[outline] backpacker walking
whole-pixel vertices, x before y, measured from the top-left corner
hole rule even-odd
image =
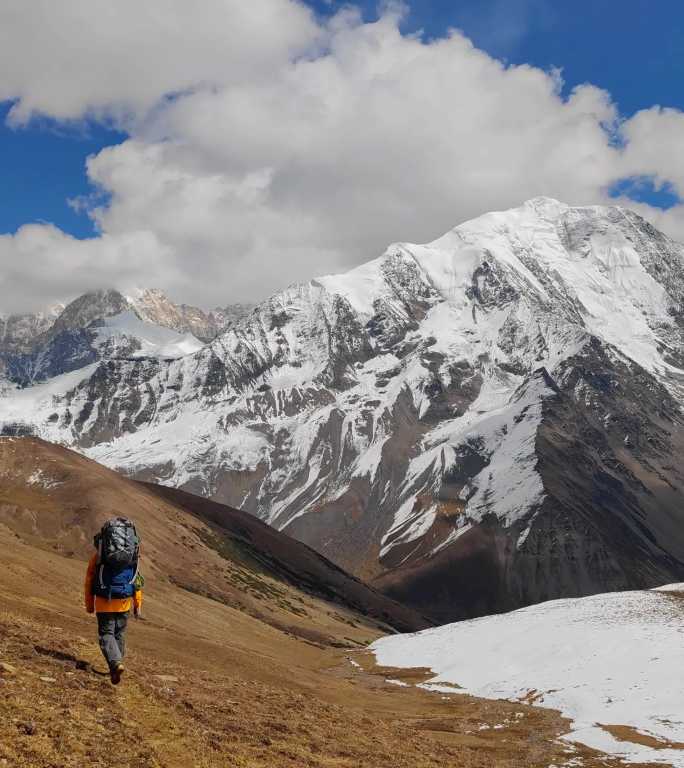
[[[96,612],[100,647],[108,664],[112,683],[116,685],[120,682],[124,669],[123,659],[125,654],[125,634],[129,615],[132,607],[136,619],[140,615],[142,607],[142,578],[138,571],[140,541],[133,523],[125,517],[117,517],[106,522],[94,539],[96,550],[89,561],[85,582],[85,606],[88,613]]]

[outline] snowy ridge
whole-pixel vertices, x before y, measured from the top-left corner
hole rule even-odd
[[[44,365],[44,360],[53,354],[49,347],[61,346],[63,357],[67,348],[86,343],[85,332],[93,323],[107,326],[109,318],[127,314],[127,336],[132,339],[142,327],[134,328],[134,319],[147,324],[146,334],[154,333],[149,326],[160,328],[155,335],[160,336],[167,330],[186,337],[186,342],[168,351],[168,357],[175,357],[197,351],[201,345],[197,340],[206,343],[249,314],[252,306],[239,304],[217,309],[207,313],[196,307],[175,304],[161,291],[154,289],[141,289],[128,297],[115,290],[97,290],[83,295],[66,305],[56,305],[41,313],[7,316],[0,314],[0,374],[5,367],[10,379],[23,382],[41,380],[62,373]],[[162,347],[164,342],[155,343],[154,347]],[[175,344],[175,337],[169,336],[169,341]]]
[[[383,638],[370,646],[379,665],[400,668],[427,667],[435,673],[425,687],[453,695],[456,691],[494,699],[505,698],[557,709],[574,722],[569,739],[632,761],[684,766],[684,688],[678,671],[684,662],[684,600],[661,593],[635,591],[544,603],[510,613],[452,624],[417,633]],[[605,726],[626,726],[634,731],[619,741]],[[639,733],[651,738],[640,745]]]

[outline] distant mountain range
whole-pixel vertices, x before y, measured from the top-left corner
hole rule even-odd
[[[138,357],[153,356],[170,359],[194,352],[250,313],[251,305],[237,304],[207,312],[185,304],[175,304],[161,291],[152,288],[140,291],[134,296],[126,296],[112,289],[89,292],[79,297],[67,305],[57,305],[44,313],[0,316],[0,369],[9,380],[22,385],[33,384],[82,367],[97,360],[113,357]]]
[[[290,287],[258,305],[205,314],[149,291],[131,299],[109,290],[83,296],[57,314],[5,321],[5,390],[0,402],[0,420],[6,432],[23,425],[48,440],[61,442],[131,476],[177,487],[244,509],[306,543],[399,600],[443,621],[474,616],[554,598],[649,586],[684,580],[684,472],[677,459],[684,447],[684,249],[630,211],[616,207],[575,208],[541,197],[511,211],[488,214],[458,227],[429,245],[394,244],[379,258],[349,272]]]
[[[253,306],[249,304],[235,304],[205,312],[199,308],[184,304],[175,304],[159,289],[145,289],[137,291],[135,295],[125,296],[117,290],[96,290],[82,295],[67,305],[58,304],[41,313],[0,315],[0,353],[5,356],[14,353],[27,353],[64,331],[86,328],[91,322],[129,311],[134,313],[140,320],[184,334],[191,334],[203,342],[209,342],[235,322],[246,316]]]

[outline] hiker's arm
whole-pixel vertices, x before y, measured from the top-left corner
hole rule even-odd
[[[84,592],[85,608],[88,613],[93,613],[95,606],[95,599],[92,588],[97,564],[97,553],[92,555],[92,556],[88,564],[84,587]]]

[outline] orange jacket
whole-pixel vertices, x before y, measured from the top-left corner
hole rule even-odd
[[[137,590],[132,597],[126,598],[114,598],[110,600],[93,594],[93,584],[95,577],[98,561],[98,554],[97,552],[92,555],[87,568],[84,591],[85,595],[85,608],[88,613],[102,613],[107,612],[118,613],[129,612],[133,606],[136,611],[140,611],[142,607],[142,590]]]

